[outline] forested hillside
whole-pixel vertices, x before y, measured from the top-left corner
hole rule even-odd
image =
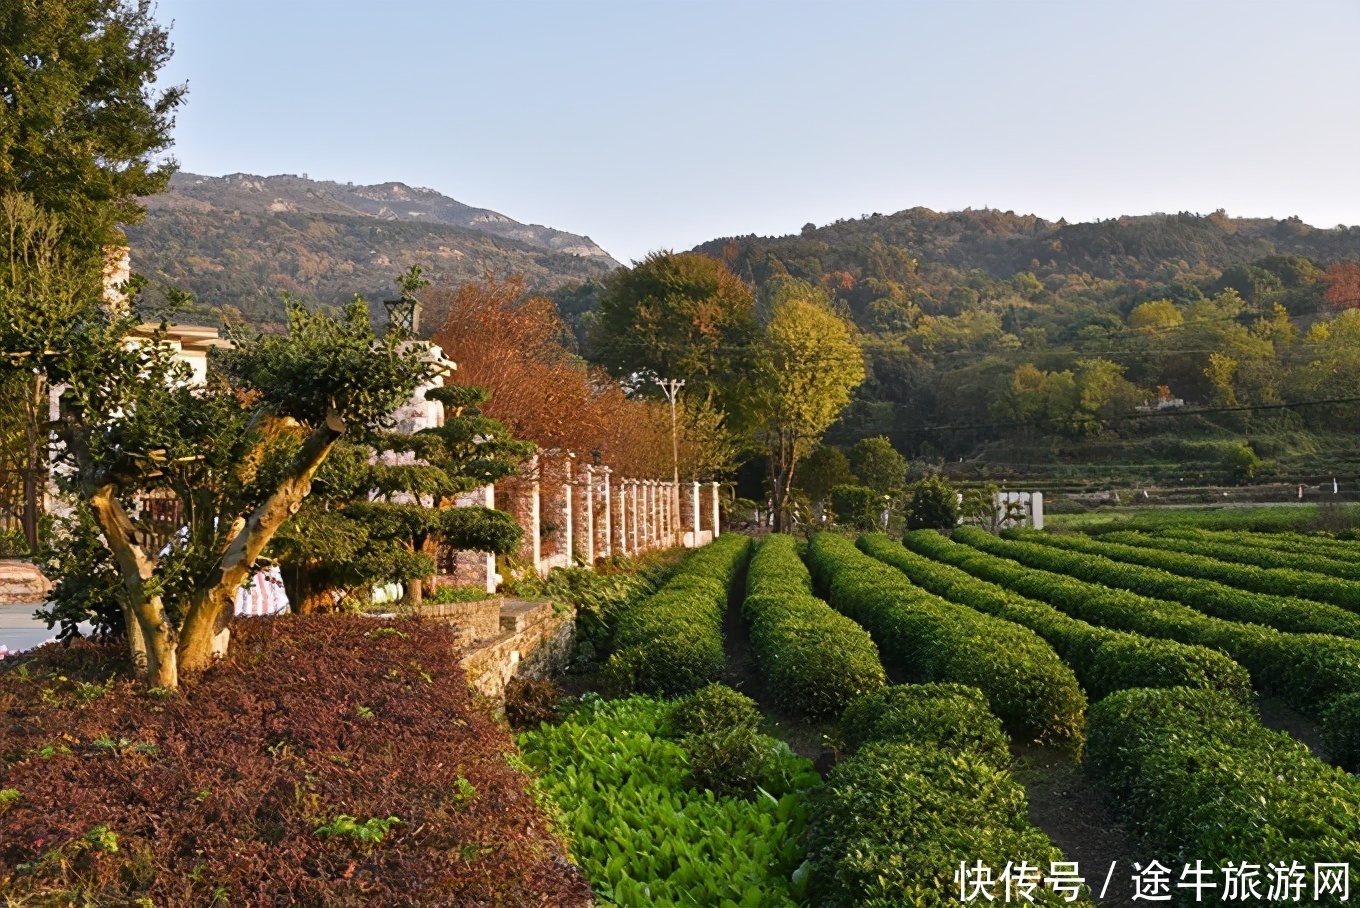
[[[521,224],[497,212],[471,207],[436,192],[395,183],[359,187],[292,176],[259,177],[240,173],[221,178],[179,173],[172,178],[168,192],[147,199],[146,222],[126,229],[136,270],[153,281],[188,289],[198,297],[199,317],[213,322],[222,306],[235,307],[250,321],[264,323],[281,321],[280,292],[329,304],[345,303],[356,291],[373,300],[389,289],[398,273],[418,262],[435,282],[454,286],[488,273],[521,275],[539,291],[603,275],[618,264],[590,239],[543,226]]]
[[[1360,297],[1360,227],[1313,228],[1297,220],[1231,219],[1222,212],[1131,217],[1074,225],[991,210],[940,213],[920,208],[805,228],[797,236],[722,238],[695,250],[719,258],[766,297],[793,278],[822,287],[860,329],[871,371],[850,409],[827,437],[839,444],[882,433],[909,457],[978,459],[1042,469],[1063,461],[1120,460],[1220,465],[1247,442],[1259,457],[1328,459],[1329,452],[1353,451],[1360,410],[1353,402],[1284,408],[1283,404],[1360,396]]]

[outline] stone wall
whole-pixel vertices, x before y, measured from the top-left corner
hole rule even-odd
[[[508,682],[515,677],[542,679],[552,677],[565,671],[571,654],[575,630],[575,615],[570,609],[561,611],[553,603],[509,600],[501,607],[499,635],[476,644],[463,656],[461,663],[467,672],[469,684],[487,697],[501,697]]]

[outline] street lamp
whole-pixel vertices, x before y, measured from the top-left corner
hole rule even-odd
[[[685,380],[675,379],[665,379],[657,377],[653,379],[666,394],[670,404],[673,456],[673,486],[671,499],[672,513],[672,533],[680,526],[678,468],[678,441],[676,408],[679,391],[685,384]],[[697,514],[696,519],[696,535],[695,544],[698,545],[697,532]]]
[[[408,335],[414,336],[418,330],[419,324],[419,305],[418,301],[404,293],[399,299],[384,300],[384,305],[387,310],[389,329],[395,328]]]

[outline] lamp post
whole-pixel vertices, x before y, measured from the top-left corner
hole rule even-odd
[[[421,277],[421,266],[414,265],[398,279],[397,283],[400,294],[399,298],[383,301],[388,317],[389,331],[393,326],[413,338],[419,330],[420,305],[414,294],[420,289],[430,284]]]
[[[673,457],[673,482],[671,500],[672,528],[680,526],[679,501],[678,462],[678,441],[676,408],[679,391],[685,384],[685,380],[654,378],[656,382],[666,394],[670,404]],[[673,537],[670,543],[674,544]]]

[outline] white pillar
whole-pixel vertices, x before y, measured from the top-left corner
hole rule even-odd
[[[595,529],[594,508],[595,492],[593,467],[588,464],[585,468],[586,539],[585,550],[585,558],[587,567],[593,569],[595,562]]]
[[[700,483],[697,481],[692,481],[692,511],[693,533],[693,546],[697,548],[700,544],[701,518],[700,493]]]
[[[642,535],[641,546],[644,551],[650,549],[653,530],[653,516],[651,510],[651,480],[642,480],[642,487],[641,503],[642,511]]]
[[[631,515],[630,519],[631,533],[631,540],[630,553],[636,556],[639,552],[639,534],[638,519],[639,515],[638,498],[638,480],[630,480],[629,485],[629,492]]]
[[[1043,492],[1034,492],[1032,495],[1032,524],[1034,529],[1044,529],[1044,517]]]
[[[486,557],[486,592],[493,595],[496,591],[497,585],[496,555],[488,553]],[[484,504],[489,509],[495,509],[495,486],[489,483],[484,490]]]
[[[720,513],[720,506],[719,483],[715,481],[711,483],[711,503],[713,530],[713,538],[716,539],[719,535]]]

